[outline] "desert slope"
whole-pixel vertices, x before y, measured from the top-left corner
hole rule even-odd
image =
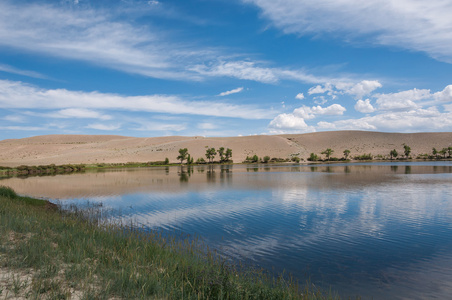
[[[142,138],[108,135],[55,135],[39,136],[21,139],[12,139],[0,141],[0,165],[6,166],[54,164],[143,162],[163,160],[168,157],[171,162],[176,162],[179,148],[188,148],[189,152],[195,160],[199,157],[204,157],[206,147],[224,147],[233,149],[233,161],[239,162],[252,155],[287,158],[293,155],[306,159],[311,152],[318,154],[327,148],[334,149],[333,156],[341,157],[343,150],[349,149],[352,156],[367,153],[375,155],[388,155],[390,150],[395,149],[402,154],[404,142],[411,147],[413,156],[423,153],[431,153],[432,147],[441,148],[452,146],[452,133],[448,132],[438,133],[413,133],[407,134],[358,131],[335,131],[304,134],[233,137],[184,137],[176,136],[164,137]]]

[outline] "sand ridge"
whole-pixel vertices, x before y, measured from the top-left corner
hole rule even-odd
[[[333,131],[302,134],[282,135],[264,135],[237,137],[189,137],[175,136],[142,138],[111,135],[49,135],[18,139],[0,140],[0,166],[59,164],[98,163],[116,163],[162,161],[168,158],[170,162],[177,162],[178,150],[182,148],[188,148],[190,154],[195,160],[201,157],[205,158],[205,151],[207,147],[213,147],[217,149],[220,147],[231,148],[233,152],[232,159],[236,162],[241,162],[248,156],[256,155],[260,157],[267,156],[281,158],[289,158],[295,155],[306,160],[311,152],[320,155],[327,147],[334,150],[333,156],[342,158],[344,149],[349,149],[352,156],[370,153],[374,155],[388,155],[390,150],[395,149],[402,155],[404,142],[410,146],[414,157],[420,154],[431,153],[433,146],[439,150],[452,146],[452,132],[426,133],[390,133],[359,131]]]

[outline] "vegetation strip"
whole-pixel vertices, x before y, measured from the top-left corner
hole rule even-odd
[[[12,189],[0,186],[0,297],[7,299],[12,296],[36,299],[151,299],[155,298],[162,299],[337,299],[329,294],[325,294],[308,284],[302,287],[293,281],[283,278],[273,279],[264,272],[230,266],[210,252],[201,251],[196,243],[165,238],[155,233],[148,233],[118,225],[99,224],[83,212],[64,212],[48,201],[18,196]]]

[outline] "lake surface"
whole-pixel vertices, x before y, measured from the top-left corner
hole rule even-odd
[[[291,273],[302,282],[309,278],[316,286],[331,288],[346,297],[359,295],[366,299],[445,299],[452,296],[452,162],[428,162],[402,163],[387,163],[314,165],[252,165],[180,167],[125,169],[80,174],[3,179],[0,184],[11,186],[20,194],[46,198],[65,204],[102,203],[104,208],[112,208],[114,219],[133,222],[143,227],[182,236],[197,236],[210,247],[216,249],[226,258],[265,268],[273,272]]]

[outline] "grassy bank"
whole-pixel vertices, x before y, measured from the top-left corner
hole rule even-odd
[[[7,299],[12,296],[36,299],[137,299],[320,299],[330,299],[334,297],[324,294],[308,285],[302,287],[284,279],[272,279],[263,272],[252,270],[240,270],[228,265],[213,255],[200,251],[196,244],[161,237],[157,234],[147,233],[112,225],[99,226],[80,214],[63,212],[47,201],[18,196],[13,190],[0,186],[0,299]]]

